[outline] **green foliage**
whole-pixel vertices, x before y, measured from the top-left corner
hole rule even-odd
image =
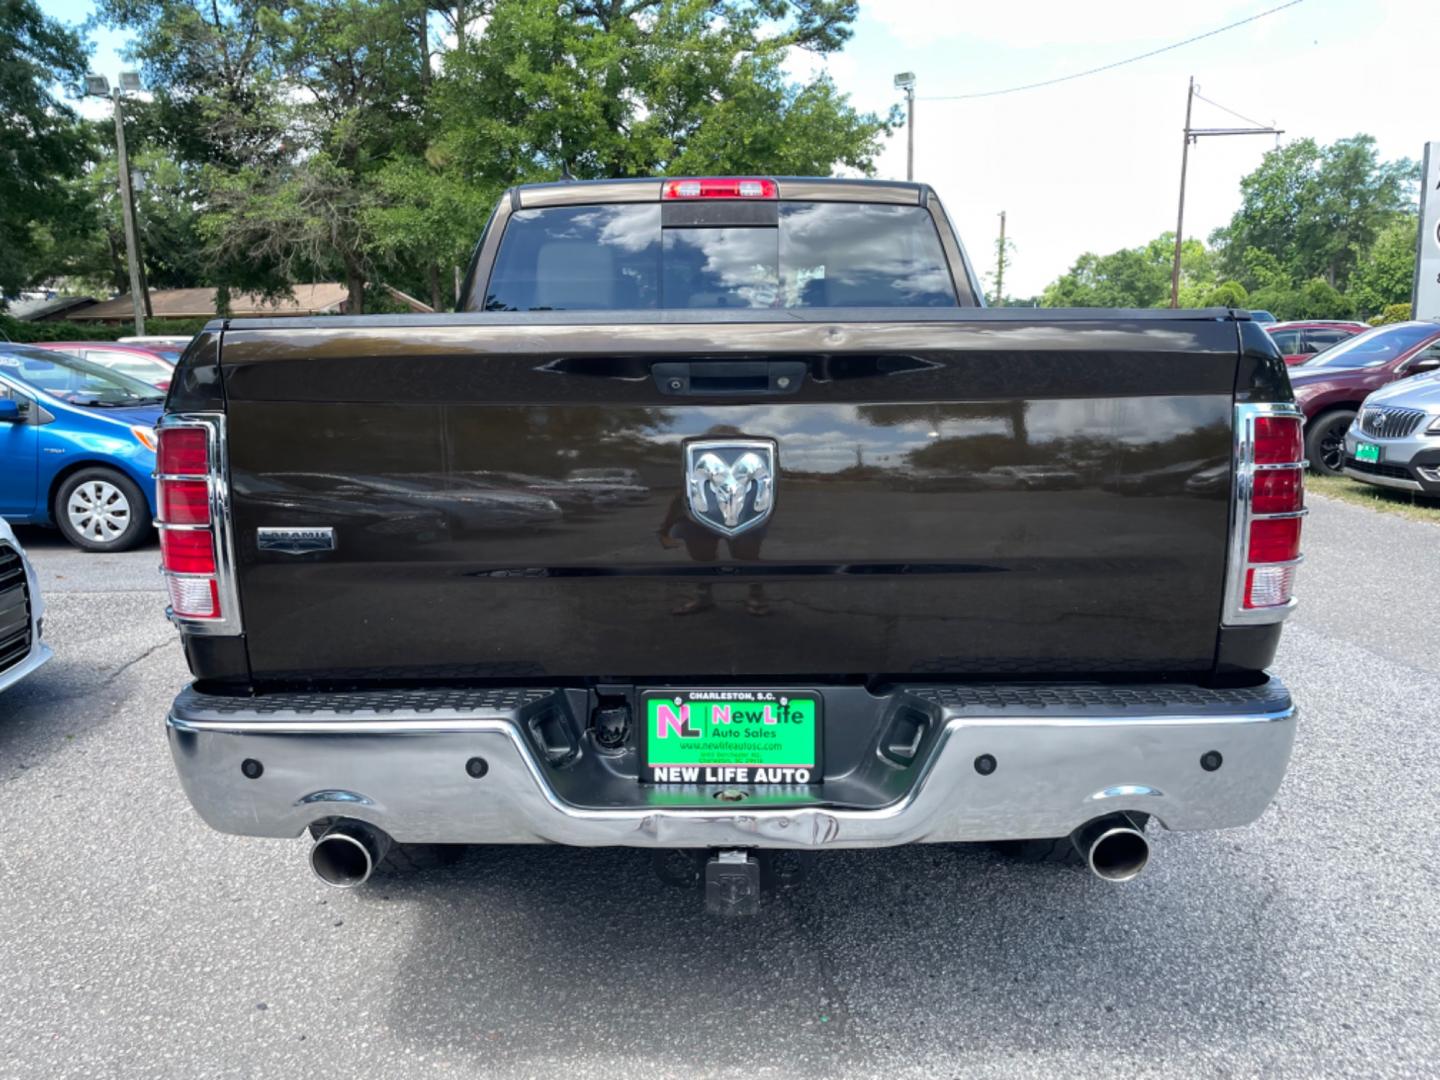
[[[1003,293],[1003,276],[1000,268],[1012,266],[1015,244],[1012,239],[1003,238],[998,233],[994,243],[995,269],[984,274],[984,281],[991,288],[990,306],[996,307],[1015,306]]]
[[[1305,283],[1299,291],[1295,306],[1285,317],[1295,319],[1351,319],[1355,314],[1354,303],[1323,278],[1315,278]]]
[[[1417,215],[1407,215],[1393,221],[1382,230],[1375,242],[1356,267],[1351,277],[1348,292],[1358,309],[1365,312],[1380,312],[1392,305],[1403,304],[1408,309],[1413,289],[1419,220]]]
[[[156,99],[147,114],[158,142],[172,152],[200,210],[192,228],[205,257],[198,273],[211,283],[270,291],[297,281],[338,275],[350,284],[353,310],[362,310],[366,281],[382,280],[441,304],[499,192],[516,182],[679,173],[829,174],[837,164],[866,172],[897,117],[862,114],[823,76],[798,85],[786,76],[782,63],[793,47],[823,55],[843,47],[857,12],[854,0],[487,0],[469,6],[417,0],[99,0],[102,21],[134,31],[135,51]]]
[[[1220,251],[1223,272],[1252,290],[1297,285],[1318,278],[1343,291],[1386,227],[1411,211],[1419,168],[1411,160],[1380,162],[1373,137],[1360,134],[1324,147],[1304,138],[1267,153],[1261,165],[1241,181],[1242,203],[1229,224],[1212,235],[1211,242]]]
[[[46,255],[73,233],[78,208],[70,182],[81,173],[88,151],[86,133],[71,109],[54,95],[57,82],[74,89],[86,70],[86,53],[79,36],[45,15],[33,0],[0,0],[0,297],[47,275]]]
[[[1247,302],[1251,308],[1271,311],[1279,320],[1314,319],[1352,319],[1356,313],[1355,303],[1321,278],[1314,278],[1297,289],[1281,285],[1273,285],[1250,294]]]
[[[54,322],[26,322],[0,312],[0,340],[9,340],[17,343],[47,341],[111,341],[134,334],[134,323],[108,325],[62,321]],[[145,326],[147,335],[193,335],[203,328],[207,319],[146,319]]]
[[[1165,233],[1145,245],[1100,256],[1088,252],[1082,255],[1067,273],[1047,287],[1041,297],[1041,305],[1047,307],[1106,307],[1141,308],[1169,306],[1174,244],[1174,233]],[[1214,272],[1211,255],[1200,241],[1191,239],[1182,243],[1180,302],[1181,307],[1203,306],[1203,299],[1213,286]]]
[[[265,19],[283,19],[287,4],[282,0],[96,0],[98,21],[133,33],[130,50],[154,96],[154,103],[140,114],[143,135],[171,148],[178,162],[234,167],[283,157],[287,104],[272,37],[261,30]]]
[[[552,0],[496,0],[483,37],[448,54],[434,89],[438,160],[460,171],[471,182],[507,183],[558,178],[566,167],[576,179],[713,172],[829,175],[836,163],[869,172],[881,137],[897,119],[857,113],[825,76],[800,87],[788,81],[781,65],[792,46],[824,55],[847,41],[857,8],[853,0],[803,0],[797,3],[733,0],[671,0],[556,3]]]
[[[1407,321],[1412,318],[1413,308],[1411,302],[1387,304],[1380,314],[1371,317],[1368,321],[1373,326],[1387,325],[1393,323]]]
[[[45,234],[51,242],[43,259],[51,277],[64,277],[72,290],[101,293],[129,290],[122,212],[112,126],[108,121],[92,125],[93,160],[89,169],[68,184],[77,211],[68,231]],[[143,144],[130,155],[131,171],[136,180],[135,205],[146,277],[151,288],[184,287],[203,283],[204,266],[196,226],[199,215],[195,187],[183,166],[165,152]]]
[[[1244,287],[1234,280],[1227,280],[1213,287],[1206,296],[1202,305],[1206,307],[1248,308],[1248,295]]]
[[[1380,162],[1372,137],[1360,135],[1323,147],[1305,138],[1267,154],[1261,166],[1241,181],[1242,204],[1228,225],[1210,234],[1211,249],[1187,239],[1182,249],[1180,307],[1227,306],[1269,310],[1281,319],[1342,318],[1376,311],[1409,297],[1414,273],[1417,217],[1412,208],[1418,170],[1412,161]],[[1142,247],[1099,256],[1086,252],[1069,271],[1045,290],[1045,306],[1156,306],[1167,302],[1171,234]]]

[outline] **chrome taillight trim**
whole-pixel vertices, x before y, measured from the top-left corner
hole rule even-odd
[[[1276,469],[1304,469],[1307,463],[1303,461],[1257,465],[1254,460],[1256,420],[1263,417],[1291,417],[1303,425],[1303,413],[1292,403],[1245,403],[1235,405],[1233,439],[1234,471],[1232,494],[1230,543],[1227,563],[1222,625],[1235,626],[1273,624],[1283,621],[1297,605],[1293,597],[1284,604],[1258,608],[1245,608],[1244,603],[1247,571],[1255,566],[1298,566],[1304,555],[1294,560],[1253,564],[1249,560],[1250,524],[1255,520],[1304,517],[1308,510],[1269,514],[1254,514],[1252,498],[1255,472]]]
[[[207,431],[207,451],[208,473],[203,476],[162,476],[157,479],[205,480],[208,489],[210,525],[170,524],[158,519],[155,526],[162,530],[189,531],[211,531],[214,539],[216,573],[215,578],[221,613],[220,618],[177,615],[170,606],[166,608],[167,617],[184,633],[232,636],[243,633],[243,623],[239,605],[235,550],[230,515],[228,452],[225,414],[208,412],[168,414],[157,425],[157,432],[174,428],[199,428]],[[178,577],[206,578],[210,575],[169,573],[162,568],[162,575]]]

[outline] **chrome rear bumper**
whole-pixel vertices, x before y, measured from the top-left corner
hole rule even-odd
[[[318,820],[342,817],[371,822],[400,842],[483,843],[558,843],[578,846],[836,848],[1063,836],[1097,816],[1123,810],[1148,813],[1176,831],[1247,825],[1263,812],[1283,779],[1295,733],[1296,711],[1284,687],[1273,681],[1245,692],[1127,686],[1119,697],[1097,687],[903,687],[876,701],[925,710],[935,723],[923,751],[909,764],[865,762],[894,781],[895,798],[875,806],[835,805],[828,784],[808,788],[750,791],[742,802],[716,803],[711,788],[649,787],[616,774],[618,760],[601,754],[584,734],[572,756],[557,764],[548,757],[531,718],[562,694],[528,690],[221,698],[184,691],[167,719],[169,740],[185,791],[202,818],[219,831],[291,838]],[[565,776],[581,763],[605,784],[604,806]],[[976,764],[986,754],[996,763],[986,776]],[[1201,758],[1219,753],[1220,767],[1208,770]]]

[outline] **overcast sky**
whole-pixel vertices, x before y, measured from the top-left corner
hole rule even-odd
[[[1384,157],[1420,157],[1425,141],[1440,140],[1440,0],[1308,0],[1251,24],[1119,69],[1045,88],[971,100],[929,100],[1045,80],[1133,56],[1275,7],[1285,0],[1222,0],[1184,6],[1147,0],[1017,0],[987,5],[959,0],[863,0],[853,41],[823,66],[862,109],[882,111],[901,98],[891,85],[894,73],[910,69],[917,74],[916,176],[937,188],[981,273],[992,270],[999,211],[1007,211],[1007,233],[1016,245],[1005,290],[1016,297],[1037,293],[1087,250],[1105,252],[1142,243],[1174,226],[1187,77],[1194,75],[1203,95],[1262,123],[1285,128],[1284,140],[1310,136],[1324,143],[1360,132],[1373,134]],[[1257,165],[1274,137],[1207,138],[1192,148],[1185,234],[1202,238],[1229,219],[1238,203],[1240,178]],[[98,31],[94,67],[115,78],[123,37]],[[893,138],[879,162],[879,176],[905,177],[904,131]],[[90,0],[44,0],[45,10],[73,24],[90,15]],[[1232,126],[1244,122],[1197,101],[1195,126]],[[816,66],[797,56],[793,68],[801,74]]]

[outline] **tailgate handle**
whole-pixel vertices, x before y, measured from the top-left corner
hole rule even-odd
[[[688,396],[752,394],[765,395],[784,395],[796,393],[805,377],[808,365],[803,361],[709,361],[656,363],[652,367],[652,376],[663,394]]]

